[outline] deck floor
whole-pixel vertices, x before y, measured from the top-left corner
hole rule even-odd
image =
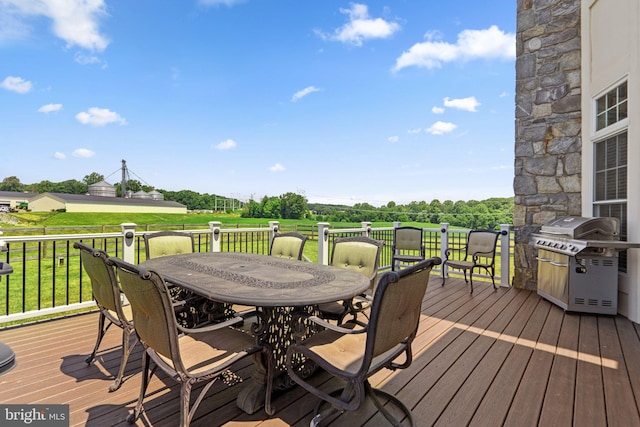
[[[383,371],[372,377],[372,384],[396,395],[411,409],[419,426],[441,425],[518,426],[625,426],[640,425],[640,343],[638,326],[621,316],[569,314],[530,291],[502,288],[494,292],[490,285],[476,284],[475,294],[470,296],[463,281],[452,279],[442,288],[439,277],[433,277],[423,303],[423,316],[414,346],[414,361],[408,369],[395,372]],[[0,404],[69,404],[71,426],[127,426],[125,419],[136,400],[139,388],[141,349],[137,346],[128,365],[124,385],[114,393],[107,392],[119,361],[120,330],[112,327],[107,334],[96,362],[88,366],[83,360],[93,347],[97,327],[97,312],[47,322],[0,330],[0,340],[15,350],[18,366],[0,377]],[[274,397],[276,415],[269,417],[262,411],[247,416],[236,407],[235,400],[242,384],[231,387],[218,383],[210,391],[198,410],[192,426],[308,426],[316,399],[298,387]],[[154,378],[150,385],[144,413],[136,424],[142,426],[176,426],[178,421],[179,388],[169,378]],[[334,422],[334,426],[374,426],[386,425],[373,407],[366,406],[357,413],[344,415]],[[246,379],[254,367],[249,361],[236,367],[237,373]],[[318,374],[312,380],[321,383],[330,381],[326,375]]]

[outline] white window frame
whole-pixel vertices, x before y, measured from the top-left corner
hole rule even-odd
[[[590,112],[591,128],[590,148],[591,152],[591,192],[590,196],[591,204],[591,213],[593,214],[598,206],[617,204],[624,204],[626,208],[625,216],[628,222],[629,214],[629,172],[631,160],[629,154],[629,147],[631,143],[629,136],[629,76],[625,75],[614,83],[594,96],[591,101],[592,108]],[[599,143],[626,132],[627,136],[627,161],[626,165],[627,173],[627,184],[626,197],[622,199],[596,200],[596,165],[597,161],[596,156],[597,151],[595,147]],[[612,90],[627,82],[627,117],[597,131],[597,100]],[[618,272],[625,274],[627,270],[627,265],[621,266],[622,270]],[[628,232],[628,223],[627,225],[627,234]],[[623,237],[628,238],[628,236]]]

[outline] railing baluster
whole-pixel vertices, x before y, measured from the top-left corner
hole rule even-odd
[[[15,318],[25,319],[29,316],[56,313],[79,307],[91,307],[92,294],[89,287],[87,292],[82,288],[90,283],[85,278],[78,252],[72,248],[74,241],[92,242],[93,247],[104,249],[109,254],[122,258],[124,252],[138,263],[145,260],[143,234],[150,231],[141,227],[138,232],[132,227],[127,230],[133,232],[132,238],[126,237],[122,228],[119,232],[25,236],[3,236],[7,249],[6,261],[15,264],[13,276],[8,275],[4,281],[4,308],[0,308],[0,324]],[[206,251],[249,252],[268,255],[273,225],[242,228],[238,225],[224,229],[219,222],[211,222],[208,229],[183,230],[194,234],[198,252]],[[332,227],[327,223],[319,223],[316,228],[300,227],[296,229],[306,233],[318,242],[318,262],[328,263],[335,238],[368,234],[373,238],[384,241],[380,261],[380,270],[389,269],[393,239],[393,227],[371,228],[369,223],[363,222],[359,228],[344,228]],[[445,244],[459,249],[466,243],[467,231],[450,229],[445,237],[438,228],[424,228],[423,238],[428,257],[439,256],[440,248]],[[496,270],[496,279],[501,277],[500,273],[508,276],[510,259],[497,261]],[[510,254],[510,236],[505,234],[501,240],[502,254]],[[509,282],[509,276],[501,279],[503,285]],[[125,240],[130,247],[123,251]],[[44,289],[45,282],[48,287]]]

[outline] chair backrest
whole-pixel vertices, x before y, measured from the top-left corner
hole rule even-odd
[[[308,237],[302,234],[293,232],[289,232],[285,233],[276,233],[271,243],[269,255],[284,258],[301,260],[305,243]]]
[[[430,273],[434,265],[441,264],[441,258],[435,257],[420,262],[398,272],[387,272],[381,275],[380,279],[375,292],[370,314],[369,327],[363,368],[366,368],[373,358],[382,354],[400,344],[404,343],[410,346],[418,327],[424,295],[427,289]]]
[[[334,243],[330,265],[339,267],[359,272],[369,278],[371,282],[371,287],[373,287],[378,273],[379,259],[380,252],[384,242],[364,236],[354,236],[352,237],[337,238]]]
[[[415,227],[406,226],[404,227],[398,227],[394,229],[394,239],[393,250],[423,250],[423,229]]]
[[[174,231],[162,231],[144,235],[145,249],[147,259],[157,258],[162,256],[175,255],[194,252],[194,245],[193,236],[189,233]]]
[[[113,267],[107,264],[108,255],[103,251],[80,242],[76,242],[73,247],[80,250],[80,259],[85,270],[90,279],[93,293],[96,302],[100,307],[111,311],[117,313],[119,319],[127,320],[122,310],[120,290]]]
[[[122,289],[131,305],[136,332],[140,340],[144,345],[173,362],[173,368],[178,371],[184,371],[180,357],[178,346],[178,328],[169,294],[163,279],[155,272],[142,270],[116,257],[110,257],[108,263],[115,266]]]
[[[478,255],[482,257],[490,259],[492,265],[496,249],[499,232],[491,230],[471,230],[468,235],[467,246],[467,255],[470,256]]]

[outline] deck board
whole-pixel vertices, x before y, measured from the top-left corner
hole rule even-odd
[[[597,320],[596,316],[581,316],[579,336],[579,353],[577,365],[576,381],[575,414],[574,418],[577,425],[586,426],[606,425],[606,418],[602,377],[602,361],[599,350]]]
[[[479,283],[471,296],[463,280],[451,279],[442,287],[440,277],[433,277],[423,302],[421,322],[413,345],[414,361],[408,369],[395,372],[384,370],[371,377],[372,384],[399,397],[412,411],[419,426],[440,425],[518,426],[553,425],[640,425],[640,327],[620,316],[567,313],[529,291],[504,288],[494,291],[490,284]],[[98,316],[96,312],[0,330],[0,340],[16,351],[17,367],[0,377],[0,402],[17,404],[54,403],[70,404],[70,426],[127,426],[126,418],[138,397],[140,382],[141,347],[136,348],[131,356],[121,388],[112,394],[107,391],[119,366],[121,333],[115,326],[108,331],[95,361],[88,366],[83,360],[95,344]],[[221,383],[213,386],[198,410],[192,426],[250,426],[271,427],[308,425],[317,399],[299,388],[275,395],[273,401],[277,411],[271,418],[262,411],[249,415],[236,408],[235,399],[243,384],[227,387]],[[177,423],[179,386],[162,374],[151,381],[143,415],[137,422],[137,426],[172,427]],[[341,415],[331,426],[385,425],[374,406],[367,404],[356,413]],[[253,369],[251,361],[245,360],[233,369],[247,380]],[[328,388],[337,385],[324,373],[318,373],[309,380]]]

